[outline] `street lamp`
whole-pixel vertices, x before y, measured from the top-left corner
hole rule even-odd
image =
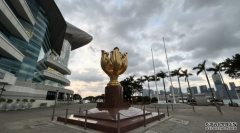
[[[56,90],[55,99],[54,108],[53,109],[52,120],[53,122],[54,117],[56,104],[56,100],[58,96],[58,91],[60,90]]]
[[[3,88],[0,88],[1,92],[0,97],[0,100],[3,92],[3,91],[7,91],[4,89],[5,85],[4,83]]]

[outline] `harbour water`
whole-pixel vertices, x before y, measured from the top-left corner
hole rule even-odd
[[[233,99],[231,100],[235,103],[238,103],[240,106],[240,99]],[[227,104],[231,101],[229,99],[223,99],[224,104]],[[167,102],[165,100],[161,100],[157,103],[163,104]],[[179,100],[179,102],[182,102],[182,100]],[[184,100],[184,102],[187,102],[187,100]],[[207,100],[208,102],[210,101],[208,100]]]

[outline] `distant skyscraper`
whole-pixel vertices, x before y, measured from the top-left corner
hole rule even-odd
[[[150,90],[150,96],[151,98],[156,97],[155,93],[151,88]]]
[[[229,83],[231,90],[235,90],[236,87],[234,82],[229,82]]]
[[[154,90],[155,94],[155,96],[156,98],[158,94],[159,96],[159,92],[155,91]]]
[[[222,85],[223,91],[226,91],[226,89],[229,90],[230,90],[227,84],[224,84]],[[224,85],[225,85],[225,86],[224,87]],[[225,88],[225,87],[226,87],[227,88]]]
[[[215,89],[213,88],[210,89],[209,87],[208,90],[210,93],[212,89],[213,92],[215,92]]]
[[[213,80],[217,91],[223,91],[223,87],[224,87],[219,74],[213,74],[212,77]]]
[[[162,90],[160,90],[160,95],[165,95],[164,91]]]
[[[199,85],[201,93],[204,93],[208,91],[207,88],[207,86],[205,85],[201,85],[200,87]]]
[[[192,89],[194,94],[198,94],[198,91],[196,86],[190,88]]]
[[[173,88],[172,90],[172,87],[170,85],[170,93],[173,94],[172,92],[173,89],[174,90],[174,92],[175,96],[179,95],[179,89],[174,87]]]
[[[149,91],[147,89],[143,89],[143,96],[149,96]]]
[[[198,93],[198,91],[196,86],[192,87],[191,88],[191,92],[193,96],[194,98],[196,93],[197,95]],[[187,91],[189,93],[190,93],[189,88],[188,86]]]

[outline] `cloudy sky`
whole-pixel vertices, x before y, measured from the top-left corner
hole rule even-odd
[[[164,36],[171,70],[181,67],[185,70],[189,68],[189,72],[195,74],[189,78],[191,86],[208,85],[203,73],[196,77],[196,71],[191,70],[205,59],[207,60],[206,67],[211,67],[211,63],[215,62],[219,63],[228,57],[240,52],[240,14],[240,0],[213,0],[209,1],[197,0],[166,1],[166,0],[77,0],[55,0],[66,21],[85,31],[93,36],[93,41],[87,45],[71,52],[69,67],[73,74],[67,77],[71,80],[71,86],[66,87],[75,91],[75,93],[79,93],[84,97],[91,95],[95,96],[104,93],[104,88],[109,80],[108,76],[102,71],[100,66],[101,50],[111,51],[115,47],[119,47],[121,52],[127,52],[129,64],[127,71],[119,77],[119,81],[131,75],[137,75],[134,77],[138,78],[143,75],[154,75],[152,62],[151,49],[152,47],[154,57],[156,72],[159,72],[160,70],[167,71],[167,67],[162,38]],[[234,82],[238,87],[240,84],[240,80],[231,79],[227,75],[223,75],[226,82]],[[181,82],[183,91],[186,92],[187,85],[182,78]],[[159,90],[163,90],[162,80],[156,84]],[[177,78],[173,77],[173,86],[178,87]],[[215,88],[214,84],[211,77],[212,73],[208,72],[211,84]],[[150,85],[151,89],[156,89],[155,83],[151,81]],[[169,90],[170,83],[167,79],[167,90]],[[147,88],[147,83],[145,83],[143,88]]]

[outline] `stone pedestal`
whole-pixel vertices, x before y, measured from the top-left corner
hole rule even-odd
[[[126,132],[144,125],[144,113],[142,109],[134,108],[135,107],[130,107],[130,103],[123,102],[123,90],[121,86],[108,86],[106,87],[105,88],[105,102],[101,103],[97,103],[97,107],[92,109],[88,110],[87,118],[87,128],[89,128],[109,133],[117,133],[117,128],[118,130],[117,124],[118,120],[117,117],[118,111],[120,114],[120,124],[119,128],[121,133],[125,133]],[[76,125],[83,126],[85,125],[85,121],[86,111],[80,113],[72,115],[71,116],[67,118],[67,123]],[[163,113],[158,114],[147,111],[145,111],[145,119],[146,117],[145,123],[147,124],[161,118],[165,117],[165,114]],[[66,117],[62,116],[64,117],[58,117],[57,120],[60,121],[64,122]]]
[[[123,102],[123,90],[121,86],[109,86],[105,87],[105,102],[101,103],[97,103],[97,108],[100,110],[106,110],[110,109],[113,110],[111,109],[117,110],[118,108],[121,109],[126,109],[130,107],[130,103]]]

